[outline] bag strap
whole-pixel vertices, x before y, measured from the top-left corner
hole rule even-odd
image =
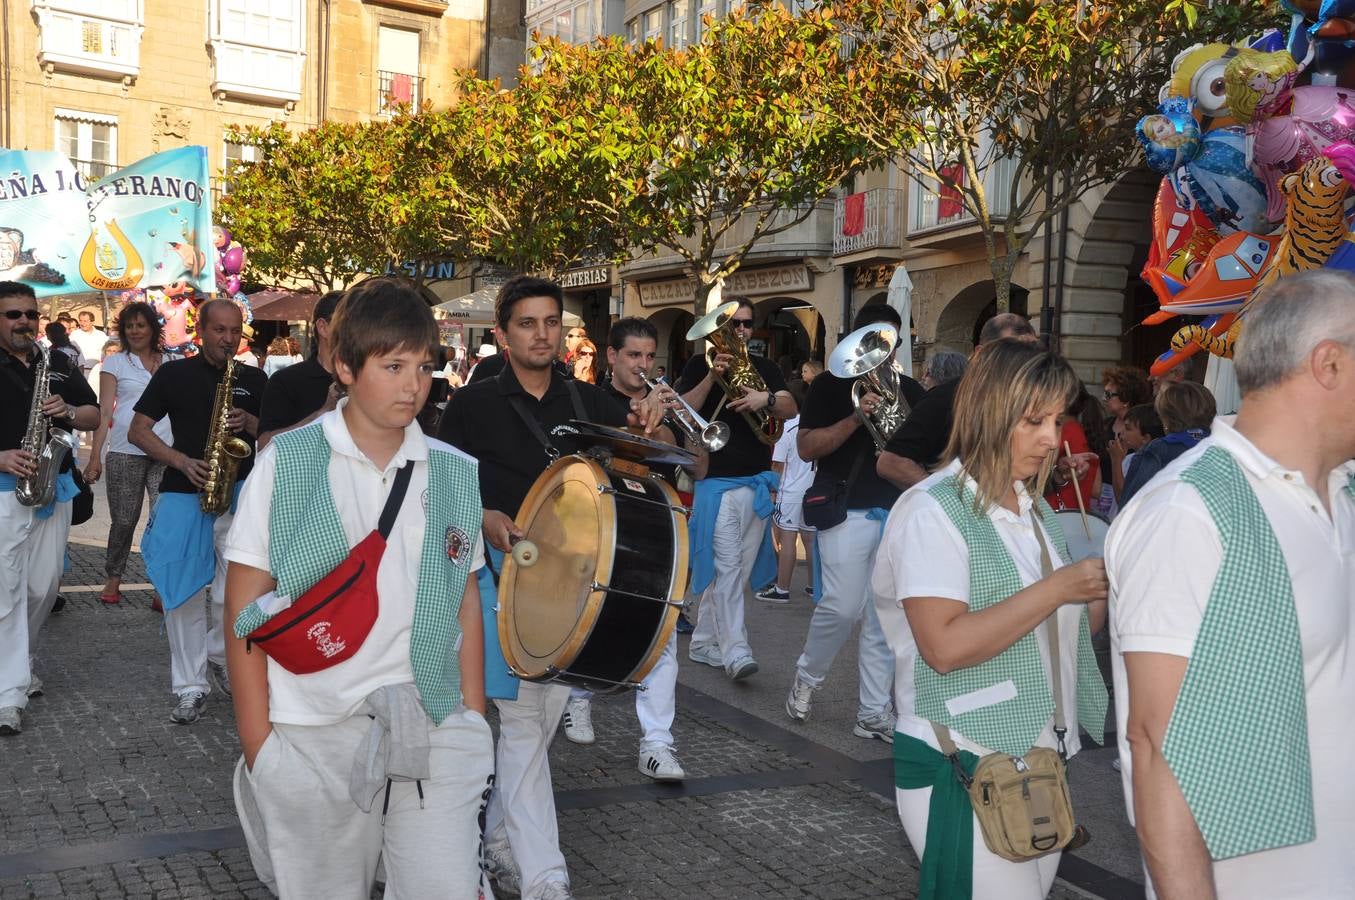
[[[580,421],[590,421],[584,406],[575,379],[566,379],[565,383],[570,396],[576,419]]]
[[[396,476],[390,493],[384,506],[379,519],[378,530],[384,540],[388,539],[403,502],[411,478],[414,461],[409,459],[401,468]]]
[[[1058,612],[1057,608],[1047,619],[1049,638],[1050,675],[1054,706],[1054,730],[1058,743],[1058,751],[1061,757],[1066,760],[1067,754],[1065,739],[1067,728],[1064,715],[1061,682],[1062,678],[1059,648]],[[1048,578],[1054,571],[1048,546],[1044,536],[1041,522],[1033,505],[1030,512],[1032,524],[1041,551],[1041,570],[1042,578]]]
[[[1061,685],[1062,676],[1059,654],[1059,635],[1056,611],[1045,620],[1048,626],[1051,687],[1053,692],[1054,714],[1054,730],[1058,743],[1059,756],[1066,761],[1067,753],[1065,740],[1067,729],[1064,715]],[[942,753],[956,765],[956,771],[961,774],[961,781],[967,785],[969,781],[958,766],[957,748],[949,734],[949,729],[930,721]],[[1041,577],[1047,579],[1053,572],[1052,560],[1040,521],[1033,506],[1030,512],[1032,525],[1041,551]]]
[[[508,399],[510,404],[526,426],[531,434],[541,445],[552,462],[560,456],[560,452],[550,440],[539,422],[526,407],[520,395],[510,395]],[[569,393],[576,420],[588,422],[588,416],[577,387],[573,380],[566,380],[566,386]]]

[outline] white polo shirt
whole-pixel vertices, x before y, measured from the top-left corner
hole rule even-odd
[[[1233,417],[1216,418],[1211,436],[1164,469],[1120,513],[1107,538],[1106,559],[1111,588],[1112,656],[1124,793],[1133,820],[1132,757],[1126,734],[1130,696],[1122,653],[1143,651],[1190,657],[1223,555],[1215,524],[1197,490],[1179,480],[1181,472],[1213,445],[1226,450],[1236,459],[1275,532],[1291,578],[1303,651],[1317,836],[1311,843],[1252,854],[1213,864],[1219,898],[1330,898],[1355,896],[1355,781],[1348,763],[1355,740],[1355,503],[1345,489],[1355,464],[1347,463],[1332,472],[1326,486],[1331,516],[1300,472],[1285,469],[1232,428]],[[1245,765],[1245,760],[1218,759],[1219,766]],[[1244,708],[1247,697],[1236,698]]]
[[[904,493],[896,502],[887,519],[872,578],[880,622],[895,659],[895,697],[898,731],[939,748],[929,721],[914,714],[916,702],[914,668],[918,650],[901,601],[910,597],[937,597],[970,603],[969,547],[938,501],[927,492],[942,479],[960,472],[960,462],[954,461]],[[1030,516],[1032,501],[1021,482],[1015,483],[1021,515],[996,505],[987,512],[996,532],[1015,564],[1024,588],[1042,578],[1040,548]],[[1077,638],[1083,604],[1064,604],[1058,612],[1063,705],[1069,729],[1065,741],[1069,756],[1080,750],[1076,696],[1077,674]],[[968,701],[971,709],[1008,700],[1014,686],[1008,681],[956,699]],[[957,747],[981,756],[992,752],[951,730],[951,737]],[[1040,627],[1035,634],[1046,673],[1049,669],[1048,628]],[[1035,746],[1057,748],[1052,715]],[[1055,570],[1063,565],[1058,553],[1050,543],[1051,561]],[[974,480],[965,476],[969,488],[977,489]]]
[[[430,447],[452,454],[465,455],[442,442],[426,437],[414,422],[406,427],[402,445],[382,471],[357,448],[342,418],[347,399],[319,420],[332,450],[328,470],[329,487],[350,548],[375,529],[397,471],[409,460],[415,461],[405,498],[392,530],[376,576],[380,611],[372,631],[354,656],[330,668],[306,675],[294,675],[269,658],[268,671],[270,721],[283,724],[322,725],[343,721],[358,712],[365,698],[380,687],[413,682],[410,639],[426,523],[424,506],[428,482],[428,455]],[[223,556],[228,560],[270,572],[268,532],[276,462],[275,445],[271,444],[260,454],[243,488]],[[470,560],[471,575],[483,565],[483,547],[478,539]]]

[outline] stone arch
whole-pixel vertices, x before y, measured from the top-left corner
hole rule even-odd
[[[648,319],[655,325],[659,332],[657,365],[664,365],[671,381],[675,383],[683,367],[692,354],[692,345],[686,341],[686,334],[696,319],[690,309],[675,306],[660,309],[649,315]]]
[[[775,363],[787,356],[793,364],[810,359],[822,359],[825,333],[824,317],[814,304],[803,298],[784,296],[774,296],[754,300],[757,330],[755,334],[767,342],[766,355]]]
[[[997,312],[995,282],[990,279],[972,284],[958,292],[943,308],[938,319],[936,330],[936,338],[930,349],[936,350],[954,350],[967,353],[977,344],[978,336],[983,324]],[[1029,290],[1021,285],[1012,284],[1010,288],[1010,311],[1027,316]]]

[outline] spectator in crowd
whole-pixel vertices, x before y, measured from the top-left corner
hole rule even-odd
[[[958,381],[963,374],[968,364],[968,358],[963,354],[953,351],[936,351],[928,358],[921,381],[922,386],[928,390],[944,384]]]
[[[263,364],[264,373],[271,377],[282,369],[303,361],[298,351],[293,353],[292,340],[285,336],[278,336],[273,339],[268,346]]]
[[[1216,413],[1214,396],[1200,384],[1186,381],[1164,386],[1154,404],[1166,435],[1147,444],[1135,457],[1126,474],[1121,506],[1127,505],[1136,493],[1167,465],[1208,436]]]
[[[109,338],[108,334],[95,326],[94,315],[91,311],[83,310],[77,315],[78,327],[69,333],[70,341],[79,348],[86,364],[82,367],[93,388],[98,377],[91,375],[92,368],[102,359],[102,348]]]
[[[1126,413],[1124,431],[1121,439],[1111,439],[1107,448],[1112,464],[1111,469],[1113,478],[1112,485],[1115,505],[1119,503],[1124,488],[1125,478],[1135,455],[1151,441],[1165,436],[1161,420],[1152,404],[1141,404],[1132,408]]]
[[[1092,509],[1094,500],[1100,499],[1103,476],[1101,460],[1106,451],[1105,423],[1099,403],[1083,388],[1069,410],[1061,431],[1058,464],[1052,472],[1046,499],[1055,509]],[[1072,455],[1065,455],[1064,446]]]
[[[799,374],[807,389],[814,379],[825,370],[822,362],[817,360],[808,360],[801,365]]]
[[[110,355],[121,352],[122,348],[121,342],[116,339],[107,340],[102,349],[99,362],[91,368],[89,379],[97,400],[101,393],[100,376],[104,367],[104,363]]]
[[[789,590],[797,555],[797,539],[804,549],[807,562],[813,572],[814,528],[804,523],[802,509],[804,495],[814,479],[814,465],[800,457],[797,445],[800,418],[798,414],[784,422],[782,434],[773,449],[772,468],[780,476],[772,522],[778,557],[777,576],[774,582],[755,594],[757,599],[773,603],[787,603],[791,599]],[[797,383],[788,386],[799,408],[805,400],[805,390]],[[813,597],[813,586],[807,586],[806,593]]]
[[[87,372],[90,368],[79,348],[72,343],[68,335],[67,329],[59,322],[48,324],[46,332],[50,350],[63,353],[69,358],[73,365],[83,372]]]
[[[1154,397],[1158,396],[1164,386],[1185,381],[1188,367],[1188,363],[1183,362],[1173,367],[1160,375],[1150,375],[1149,380],[1151,384]]]
[[[597,384],[598,364],[597,347],[589,339],[585,338],[577,343],[572,362],[572,366],[575,379],[591,384]]]
[[[143,496],[148,498],[153,510],[164,468],[129,441],[128,432],[135,407],[152,375],[164,362],[177,357],[162,351],[163,334],[160,319],[153,307],[143,302],[132,302],[123,307],[118,314],[119,332],[124,342],[120,351],[104,358],[100,375],[100,422],[93,439],[89,462],[82,471],[87,482],[96,483],[107,467],[107,498],[111,519],[105,561],[105,581],[100,599],[111,606],[121,600],[120,587],[135,530],[141,515]],[[172,440],[168,418],[158,421],[152,430],[167,444]]]
[[[1148,896],[1234,900],[1350,897],[1355,883],[1355,780],[1348,771],[1355,728],[1349,709],[1355,686],[1352,608],[1355,604],[1355,331],[1355,277],[1330,268],[1284,276],[1264,290],[1251,306],[1234,359],[1241,404],[1237,415],[1217,418],[1210,437],[1155,477],[1124,510],[1107,537],[1105,562],[1112,588],[1112,662],[1124,791],[1150,881]],[[1170,398],[1183,384],[1161,391],[1174,417],[1188,404],[1206,405],[1198,395]],[[1168,432],[1183,423],[1163,417]]]
[[[1112,427],[1113,438],[1121,438],[1124,426],[1124,417],[1128,410],[1136,405],[1152,402],[1152,388],[1145,373],[1136,367],[1118,366],[1105,369],[1102,374],[1103,395],[1106,411],[1113,418]]]

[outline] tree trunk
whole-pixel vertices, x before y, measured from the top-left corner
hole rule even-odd
[[[1010,303],[1012,264],[1008,258],[990,259],[990,266],[993,276],[996,307],[997,313],[1005,313],[1010,311]]]

